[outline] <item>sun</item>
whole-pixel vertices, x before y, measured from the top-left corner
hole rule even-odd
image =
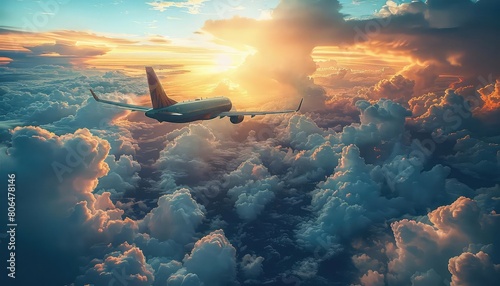
[[[218,54],[215,56],[214,63],[214,71],[219,72],[223,72],[228,70],[234,67],[234,62],[231,56],[227,54]]]

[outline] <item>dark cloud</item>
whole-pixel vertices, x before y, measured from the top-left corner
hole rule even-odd
[[[500,39],[497,32],[498,22],[496,15],[500,8],[497,2],[489,0],[475,1],[429,1],[425,3],[415,2],[408,4],[400,4],[395,15],[391,15],[377,28],[376,32],[363,35],[366,45],[371,49],[381,53],[385,49],[410,55],[416,59],[437,65],[442,72],[450,72],[469,77],[486,76],[490,74],[498,75],[496,51],[500,46]],[[372,20],[368,20],[349,23],[362,27],[370,24]]]

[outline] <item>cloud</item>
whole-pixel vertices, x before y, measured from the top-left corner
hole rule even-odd
[[[237,169],[225,176],[226,181],[224,185],[231,187],[227,193],[235,203],[235,207],[239,217],[245,220],[253,220],[264,210],[265,206],[273,200],[275,196],[275,192],[279,191],[282,187],[277,176],[271,176],[266,168],[258,159],[252,158],[242,163]]]
[[[26,226],[18,229],[19,239],[18,243],[27,246],[16,253],[20,260],[25,260],[27,269],[38,269],[30,274],[26,272],[18,278],[22,281],[30,281],[33,274],[38,279],[55,281],[69,284],[78,270],[78,257],[89,243],[98,235],[99,224],[94,223],[106,218],[116,218],[120,213],[115,210],[99,210],[104,205],[103,201],[92,194],[99,178],[107,174],[109,167],[105,162],[110,146],[108,142],[92,134],[86,129],[78,129],[75,133],[58,136],[40,127],[17,127],[12,132],[10,147],[3,147],[1,154],[2,165],[0,169],[1,174],[15,171],[19,181],[18,187],[22,192],[15,193],[17,200],[24,203],[17,205],[18,219]],[[65,273],[54,278],[60,267],[67,267]],[[52,265],[49,267],[34,267],[34,265]],[[43,250],[38,246],[44,244]]]
[[[252,19],[236,17],[228,20],[207,21],[202,30],[209,32],[225,43],[240,45],[249,45],[257,48],[257,53],[247,57],[244,63],[238,69],[235,76],[242,87],[257,100],[265,101],[260,94],[269,94],[270,90],[278,97],[284,96],[296,98],[305,97],[303,110],[319,110],[324,108],[324,103],[327,97],[323,88],[315,84],[313,80],[308,77],[316,70],[316,65],[311,56],[312,49],[320,42],[321,32],[327,26],[335,26],[343,23],[343,16],[339,13],[340,5],[338,1],[319,1],[312,6],[307,3],[298,1],[283,1],[273,10],[273,19],[260,21]],[[274,45],[267,45],[271,40]]]
[[[450,259],[450,271],[454,271],[455,267],[461,264],[459,259],[453,257],[463,255],[464,262],[471,254],[462,254],[464,249],[474,244],[479,244],[483,246],[493,243],[496,232],[495,227],[498,223],[498,216],[494,214],[487,214],[482,211],[474,200],[461,197],[450,205],[440,207],[429,213],[428,217],[433,226],[410,220],[401,220],[392,224],[396,245],[394,257],[389,263],[387,277],[389,284],[409,283],[411,277],[415,278],[433,269],[436,273],[428,274],[434,276],[439,275],[443,279],[451,279],[448,270],[448,259]],[[453,264],[458,261],[458,265]]]
[[[255,279],[259,277],[263,272],[263,268],[262,264],[265,259],[263,257],[254,255],[247,254],[242,257],[240,264],[241,271],[242,271],[245,278]]]
[[[435,136],[446,136],[453,132],[463,129],[470,123],[470,119],[472,115],[469,100],[474,98],[462,96],[452,89],[447,89],[444,96],[441,97],[431,93],[414,99],[410,100],[410,109],[415,110],[415,117],[412,118],[412,123],[415,124],[419,131],[434,132]],[[419,116],[421,112],[425,112]]]
[[[148,265],[142,252],[139,248],[129,245],[125,243],[119,247],[119,250],[106,255],[103,260],[96,261],[92,268],[89,268],[84,275],[78,277],[76,281],[77,284],[86,284],[88,283],[102,285],[107,285],[117,283],[139,285],[151,285],[154,280],[153,269]]]
[[[443,284],[443,279],[438,275],[434,269],[427,270],[429,271],[423,273],[417,272],[411,277],[411,281],[412,285],[418,286],[433,285],[439,285]]]
[[[487,142],[473,138],[468,135],[459,139],[458,139],[453,149],[456,153],[444,157],[449,164],[463,173],[478,179],[496,181],[500,173],[500,145],[492,142]]]
[[[237,70],[234,77],[237,83],[258,101],[265,102],[258,97],[266,91],[272,90],[276,98],[289,97],[305,97],[304,111],[325,109],[323,102],[328,100],[331,95],[322,88],[330,85],[334,88],[344,85],[351,86],[357,84],[350,77],[346,80],[344,71],[329,78],[315,75],[314,81],[306,79],[318,70],[311,57],[312,50],[319,47],[336,51],[335,47],[344,47],[365,54],[383,55],[398,58],[411,64],[390,79],[381,80],[375,88],[376,93],[381,97],[404,101],[412,97],[412,91],[418,95],[425,91],[432,91],[439,74],[451,74],[469,78],[478,83],[478,76],[496,75],[498,63],[491,59],[496,58],[496,49],[500,44],[495,28],[497,22],[494,11],[498,11],[498,5],[491,1],[471,1],[428,3],[416,1],[399,5],[391,2],[372,19],[347,19],[339,12],[340,6],[339,1],[317,1],[313,3],[302,3],[298,1],[283,1],[274,9],[272,19],[258,20],[238,17],[224,20],[210,20],[205,23],[203,30],[214,35],[219,43],[230,46],[247,45],[255,48],[258,52],[247,57],[245,61]],[[473,39],[465,44],[461,44],[464,35]],[[482,40],[486,38],[492,38],[488,43]]]
[[[293,273],[299,277],[303,279],[309,279],[313,278],[318,275],[317,274],[319,265],[319,261],[313,258],[307,258],[303,260],[296,263],[292,272]]]
[[[50,56],[54,55],[57,56],[63,56],[70,57],[81,56],[90,57],[102,55],[109,51],[109,48],[105,49],[93,47],[86,47],[76,46],[76,42],[68,42],[58,41],[53,44],[43,44],[35,46],[27,47],[31,52],[35,56],[39,56],[43,55]]]
[[[7,126],[17,125],[15,119],[27,126],[1,132],[1,175],[14,170],[19,177],[19,216],[26,228],[19,233],[24,249],[18,253],[31,272],[19,273],[27,284],[43,277],[54,284],[127,282],[160,285],[205,285],[279,283],[295,277],[305,284],[409,284],[468,283],[479,274],[487,280],[498,275],[498,185],[494,185],[498,166],[498,129],[496,125],[496,88],[491,51],[496,50],[497,38],[489,25],[497,22],[485,10],[492,2],[483,0],[476,3],[436,1],[388,4],[384,11],[390,19],[344,19],[337,1],[282,1],[269,20],[238,18],[206,22],[204,29],[216,37],[217,42],[236,47],[252,46],[255,50],[227,80],[200,86],[234,95],[239,92],[264,109],[282,106],[306,96],[304,113],[256,118],[235,126],[222,119],[188,125],[158,124],[141,115],[107,109],[89,99],[88,86],[108,99],[143,104],[147,90],[143,77],[91,69],[78,70],[53,64],[67,64],[70,59],[90,63],[99,56],[100,49],[115,41],[120,47],[157,51],[148,37],[148,44],[67,31],[28,34],[34,40],[14,46],[20,55],[12,58],[20,64],[1,67],[0,118]],[[402,70],[343,66],[342,61],[317,64],[314,59],[325,55],[318,51],[332,45],[380,55],[389,53],[405,57],[410,64]],[[430,134],[447,136],[430,152],[424,152],[421,139]],[[356,29],[375,24],[381,25],[374,34],[357,35]],[[52,65],[29,67],[53,56]],[[476,87],[478,71],[489,79]],[[454,76],[465,77],[446,92]],[[182,80],[171,86],[174,90],[186,87]],[[20,68],[29,53],[33,61]],[[88,43],[76,46],[73,37]],[[472,43],[461,43],[471,33]],[[168,52],[182,49],[169,45]],[[204,50],[194,48],[188,52],[198,53]],[[464,110],[469,102],[478,103]]]
[[[107,175],[99,179],[99,183],[96,189],[114,190],[118,192],[122,192],[133,189],[137,187],[140,179],[138,173],[141,169],[140,164],[136,161],[129,155],[122,155],[118,158],[113,155],[108,155],[105,161],[108,165],[110,169]]]
[[[390,147],[395,142],[400,140],[404,132],[405,127],[405,118],[411,115],[409,111],[399,104],[389,100],[381,99],[375,104],[371,104],[363,99],[356,102],[356,106],[360,112],[360,124],[352,124],[343,128],[340,137],[340,141],[345,144],[356,144],[360,146],[376,144],[378,148],[383,147],[378,143],[386,141]]]
[[[333,175],[318,189],[313,193],[313,197],[311,203],[312,208],[317,214],[316,218],[302,224],[297,234],[299,243],[305,246],[313,249],[320,246],[326,248],[326,251],[334,251],[339,247],[339,243],[342,238],[350,237],[358,231],[370,224],[371,220],[364,207],[364,203],[368,204],[376,202],[378,198],[379,186],[369,178],[369,171],[362,158],[359,157],[359,150],[355,145],[350,145],[343,148],[341,157]]]
[[[384,275],[375,271],[369,270],[366,274],[362,276],[360,280],[362,285],[385,285],[384,279]]]
[[[374,87],[370,96],[376,98],[385,98],[390,99],[394,101],[400,101],[406,103],[413,95],[413,90],[415,85],[415,81],[408,79],[401,75],[395,75],[388,80],[384,79],[378,82]]]
[[[139,93],[138,78],[132,78],[120,73],[105,73],[88,70],[84,71],[79,71],[59,66],[48,66],[44,65],[31,68],[18,68],[6,67],[2,68],[2,73],[6,75],[5,81],[2,85],[4,103],[0,107],[3,112],[0,118],[4,120],[15,118],[20,121],[22,125],[40,125],[44,128],[57,134],[63,134],[76,131],[81,128],[87,128],[97,135],[108,140],[113,145],[111,151],[114,155],[135,154],[138,146],[131,134],[133,129],[128,126],[124,117],[128,115],[127,111],[107,108],[93,100],[89,100],[90,96],[88,91],[89,83],[99,93],[119,92],[108,97],[115,100],[129,101],[130,93]],[[19,81],[25,82],[27,87],[21,90],[17,87]],[[36,84],[37,80],[44,80],[44,85]]]
[[[85,64],[89,60],[107,54],[111,49],[103,43],[125,45],[134,43],[134,41],[116,38],[101,36],[87,32],[72,31],[38,32],[22,32],[14,30],[4,29],[0,29],[0,37],[6,40],[0,48],[2,54],[12,59],[8,66],[17,67],[32,67],[43,64],[68,66]]]
[[[500,80],[497,79],[495,83],[490,84],[478,90],[484,103],[482,109],[486,111],[491,111],[496,110],[500,108]]]
[[[438,87],[442,89],[445,88],[436,84],[439,77],[436,67],[430,64],[423,65],[415,64],[411,65],[407,66],[401,71],[399,73],[404,76],[404,77],[414,81],[414,88],[413,86],[414,95],[418,96],[426,92],[434,90]]]
[[[200,13],[200,9],[207,0],[188,0],[179,2],[169,1],[160,1],[148,2],[147,4],[153,7],[154,10],[159,10],[157,11],[163,12],[169,8],[171,7],[182,8],[186,8],[190,14],[198,14]]]
[[[216,230],[195,243],[194,247],[190,255],[186,255],[183,261],[187,271],[196,274],[207,286],[212,285],[221,285],[233,281],[236,275],[236,250],[227,239],[222,230]]]
[[[173,285],[175,285],[173,281],[174,279],[173,277],[168,281],[171,276],[182,268],[182,263],[178,261],[172,260],[167,260],[160,258],[156,257],[148,260],[148,264],[154,269],[154,275],[155,279],[153,285],[158,286],[162,286],[169,285],[166,283],[170,283]],[[196,286],[197,284],[192,283]],[[199,279],[197,282],[199,283]]]
[[[450,257],[448,269],[452,274],[451,285],[455,286],[462,285],[492,285],[496,283],[500,277],[500,264],[493,264],[488,254],[481,251],[476,254],[468,252],[463,253],[459,256],[451,258]]]
[[[189,190],[185,189],[180,189],[171,194],[160,197],[158,201],[158,207],[152,209],[148,215],[144,218],[140,224],[143,227],[154,237],[159,239],[160,241],[170,239],[180,243],[187,243],[191,241],[195,232],[196,227],[199,226],[204,218],[204,207],[196,203],[191,196]]]
[[[203,285],[202,283],[196,274],[188,273],[183,275],[182,271],[178,271],[182,273],[177,273],[171,276],[168,280],[167,285],[178,286],[199,286]]]
[[[427,158],[421,145],[413,144],[408,155],[397,155],[391,160],[380,166],[376,166],[372,172],[372,176],[383,178],[386,183],[390,193],[400,198],[406,199],[408,203],[403,206],[402,201],[394,202],[393,207],[396,208],[404,207],[407,209],[402,212],[411,213],[421,213],[430,207],[436,207],[444,202],[448,202],[450,198],[446,183],[446,179],[450,173],[450,168],[439,164],[434,165],[429,171],[424,169]],[[457,189],[454,186],[453,190]]]
[[[193,124],[186,127],[174,131],[165,136],[169,141],[160,153],[160,156],[155,163],[155,167],[162,170],[163,178],[173,177],[177,183],[186,183],[209,179],[213,175],[211,172],[213,168],[210,159],[220,144],[214,135],[211,130],[200,124]]]
[[[465,0],[456,2],[446,1],[430,1],[426,3],[413,2],[409,4],[401,4],[403,8],[389,16],[387,24],[380,27],[381,29],[375,33],[368,33],[366,45],[373,51],[382,51],[386,48],[394,52],[409,54],[420,61],[433,63],[439,66],[442,71],[457,72],[465,76],[473,77],[479,75],[487,75],[491,73],[496,74],[494,66],[499,64],[494,61],[494,46],[499,46],[500,38],[494,36],[489,43],[481,43],[481,39],[495,35],[495,28],[497,21],[493,15],[498,9],[498,5],[492,1],[471,1]],[[466,36],[472,41],[464,45],[456,46],[460,39]],[[368,24],[371,20],[360,21],[358,25]],[[398,40],[404,40],[405,45],[397,45]]]

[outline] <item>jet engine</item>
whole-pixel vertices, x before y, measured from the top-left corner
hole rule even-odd
[[[234,124],[236,124],[240,123],[244,120],[244,116],[243,115],[239,115],[237,116],[230,116],[230,122]]]

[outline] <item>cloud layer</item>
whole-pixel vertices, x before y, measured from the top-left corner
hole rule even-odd
[[[234,47],[251,46],[256,50],[223,82],[212,82],[207,90],[223,91],[243,103],[245,95],[264,109],[287,105],[305,97],[303,113],[258,117],[233,125],[224,119],[178,125],[157,123],[137,113],[106,108],[90,99],[88,87],[111,100],[141,104],[148,89],[144,78],[122,73],[70,67],[82,59],[95,58],[108,52],[103,46],[78,45],[70,41],[44,42],[73,32],[40,33],[44,43],[25,46],[30,50],[12,57],[15,64],[0,67],[0,120],[0,176],[14,171],[18,179],[19,263],[19,283],[82,284],[185,285],[255,285],[268,284],[335,285],[492,285],[500,277],[499,220],[500,133],[498,127],[499,90],[497,53],[499,41],[496,16],[499,6],[495,1],[415,1],[398,5],[390,1],[371,19],[353,19],[341,14],[339,1],[283,1],[279,3],[269,20],[235,18],[205,22],[203,29],[221,43]],[[316,58],[324,46],[352,49],[354,59],[357,53],[409,57],[407,67],[365,68]],[[179,3],[162,2],[166,9],[175,6],[197,8],[205,1]],[[107,41],[94,34],[80,33],[81,38]],[[45,59],[57,52],[60,62]]]

